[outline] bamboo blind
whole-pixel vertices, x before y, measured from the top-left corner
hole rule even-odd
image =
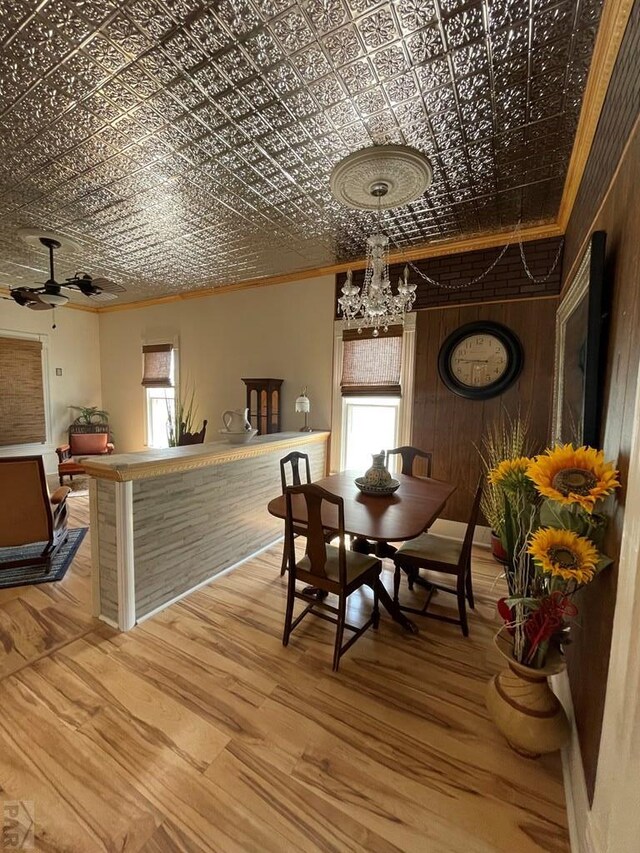
[[[34,443],[46,443],[45,407],[42,368],[42,346],[41,341],[0,337],[0,446]]]
[[[172,354],[173,346],[170,344],[158,344],[156,345],[144,345],[142,349],[143,351],[143,372],[142,385],[146,387],[172,387]]]
[[[343,337],[344,346],[343,355],[343,370],[341,382],[341,396],[401,396],[400,380],[402,359],[402,326],[389,327],[388,333],[381,333],[379,337],[373,337],[370,330],[359,335],[356,330],[345,330]]]

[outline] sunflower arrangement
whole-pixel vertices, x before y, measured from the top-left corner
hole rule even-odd
[[[498,609],[513,636],[515,660],[534,667],[542,667],[550,647],[568,642],[569,620],[577,614],[577,608],[572,599],[577,590],[589,583],[611,561],[599,550],[607,519],[600,510],[602,504],[620,485],[615,467],[605,460],[603,451],[566,444],[555,446],[536,456],[503,459],[488,471],[488,480],[499,496],[504,519],[500,538],[509,558],[506,573],[510,596],[499,602]]]

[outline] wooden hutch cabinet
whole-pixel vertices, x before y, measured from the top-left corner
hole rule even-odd
[[[249,410],[249,420],[252,427],[257,429],[259,435],[281,432],[281,391],[282,379],[266,378],[242,378],[246,386],[246,405]]]

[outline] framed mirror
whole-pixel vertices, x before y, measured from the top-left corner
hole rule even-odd
[[[554,381],[553,440],[596,447],[600,445],[600,416],[602,401],[602,386],[601,363],[606,316],[604,293],[604,271],[606,231],[594,232],[576,273],[558,309],[556,321],[555,368]]]

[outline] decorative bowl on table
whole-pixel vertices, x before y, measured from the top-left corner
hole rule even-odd
[[[367,483],[365,477],[360,477],[355,479],[355,483],[358,489],[363,493],[369,495],[388,496],[394,493],[400,486],[400,482],[394,479],[390,478],[390,481],[385,485],[374,485]]]
[[[254,438],[258,431],[257,429],[253,428],[252,429],[239,431],[231,431],[224,429],[220,429],[219,433],[224,436],[229,443],[236,444],[246,444]]]

